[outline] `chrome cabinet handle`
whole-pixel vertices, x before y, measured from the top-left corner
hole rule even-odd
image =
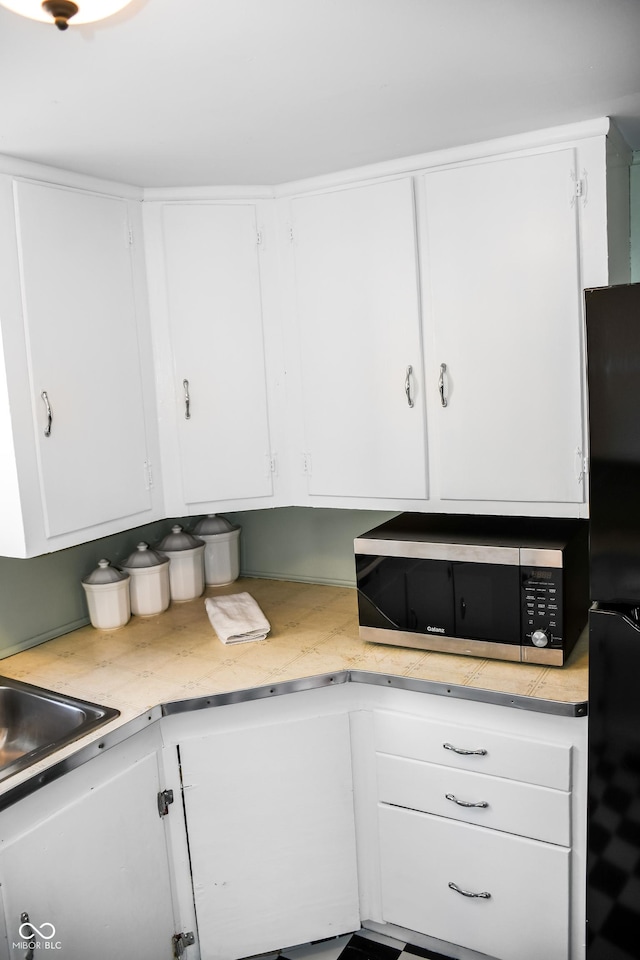
[[[53,420],[52,409],[46,391],[41,391],[41,397],[43,401],[44,401],[47,419],[47,423],[44,432],[44,436],[48,438],[51,434],[52,426],[52,418]]]
[[[444,375],[447,371],[447,367],[445,363],[440,363],[440,370],[438,382],[438,386],[442,408],[447,406],[447,399],[445,395]]]
[[[405,384],[405,392],[407,400],[408,405],[410,408],[414,407],[414,401],[412,396],[411,385],[411,378],[413,373],[412,366],[410,365],[406,367]]]
[[[442,748],[452,751],[456,753],[456,754],[468,756],[473,755],[484,756],[487,754],[487,750],[482,748],[475,750],[470,750],[457,747],[449,743],[444,743]]]
[[[485,801],[471,802],[465,801],[458,799],[455,795],[451,794],[446,794],[445,797],[448,800],[453,802],[462,807],[469,808],[488,808],[489,804]]]
[[[463,889],[453,882],[449,882],[448,887],[452,890],[460,894],[465,897],[472,898],[491,899],[491,894],[485,891],[481,892],[472,892]]]
[[[190,409],[190,403],[189,382],[186,378],[183,380],[185,411],[184,415],[187,420],[191,418]]]

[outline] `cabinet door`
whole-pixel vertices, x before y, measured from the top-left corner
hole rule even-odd
[[[180,746],[185,805],[202,960],[231,960],[360,929],[359,920],[348,717],[344,715],[314,718],[226,732],[184,742]]]
[[[143,960],[170,960],[173,956],[172,938],[176,931],[164,826],[157,809],[159,779],[156,755],[151,754],[100,785],[89,781],[75,793],[70,785],[67,801],[46,811],[44,819],[37,817],[34,825],[25,817],[25,828],[12,838],[8,837],[3,819],[3,843],[0,852],[0,890],[11,957],[26,956],[30,939],[22,915],[26,913],[33,928],[34,955],[50,949],[69,960],[82,960],[89,955],[95,960],[134,956]],[[20,803],[26,810],[39,803],[39,815],[46,807],[35,794]],[[71,785],[85,776],[81,769],[68,775]],[[64,780],[51,785],[57,794]]]
[[[500,960],[567,960],[569,953],[569,850],[555,846],[396,807],[381,805],[379,809],[383,917],[385,921],[472,949]]]
[[[549,502],[582,502],[582,391],[581,296],[578,243],[577,202],[571,195],[575,165],[574,150],[565,149],[534,156],[516,157],[425,174],[426,300],[434,333],[433,365],[429,373],[437,423],[438,464],[442,499]],[[445,404],[436,390],[440,373]]]
[[[132,270],[127,201],[28,181],[17,181],[14,185],[24,316],[46,537],[52,537],[120,518],[135,517],[140,524],[152,506],[147,471],[146,430]]]
[[[268,496],[272,493],[269,432],[256,211],[252,204],[168,204],[163,208],[162,221],[169,322],[184,503],[190,504]]]
[[[294,242],[308,488],[310,495],[377,498],[424,498],[426,494],[426,448],[413,188],[408,178],[298,199],[292,201]]]

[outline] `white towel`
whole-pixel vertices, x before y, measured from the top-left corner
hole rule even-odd
[[[208,616],[220,640],[224,643],[237,643],[265,639],[271,629],[269,623],[254,598],[249,593],[245,592],[212,598],[206,598],[205,605]]]

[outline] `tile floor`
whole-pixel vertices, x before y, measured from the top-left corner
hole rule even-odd
[[[282,951],[279,960],[452,960],[448,956],[414,945],[396,941],[369,931],[362,931],[357,933],[330,939]]]

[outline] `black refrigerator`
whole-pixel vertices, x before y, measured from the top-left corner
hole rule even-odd
[[[587,896],[587,960],[640,960],[640,283],[592,290],[586,291],[587,367],[590,449],[590,591],[592,606],[589,616],[589,750]]]

